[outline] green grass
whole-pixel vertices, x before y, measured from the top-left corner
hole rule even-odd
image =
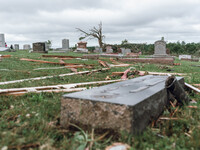
[[[193,105],[197,106],[197,109],[193,109],[186,106],[180,107],[174,116],[180,119],[176,120],[158,121],[153,128],[149,126],[145,132],[140,135],[134,136],[127,133],[115,133],[107,131],[94,131],[94,135],[91,130],[84,130],[75,126],[70,127],[67,131],[60,127],[60,99],[64,93],[43,93],[37,94],[29,93],[25,95],[16,97],[12,96],[0,96],[0,148],[7,147],[11,149],[26,149],[30,148],[35,149],[43,148],[50,149],[69,149],[74,150],[78,149],[82,150],[89,145],[92,139],[92,134],[95,140],[102,136],[99,140],[93,142],[93,149],[103,149],[114,142],[123,142],[129,144],[134,149],[195,149],[200,149],[200,145],[199,141],[200,137],[200,96],[193,92],[194,93],[190,93],[190,98],[195,99],[198,103]],[[0,63],[0,78],[0,82],[16,80],[37,77],[55,75],[55,78],[36,81],[29,81],[20,83],[4,85],[0,85],[0,89],[52,85],[104,80],[108,75],[112,79],[118,79],[121,77],[112,77],[111,74],[115,71],[125,71],[128,67],[113,68],[105,72],[94,73],[89,75],[78,75],[62,77],[57,77],[56,75],[63,74],[72,72],[68,69],[32,70],[37,68],[54,67],[61,67],[57,65],[47,64],[43,64],[35,62],[20,61],[19,58],[27,58],[58,62],[58,59],[46,58],[41,57],[42,54],[36,53],[29,53],[26,51],[19,51],[17,52],[1,52],[0,54],[9,55],[13,56],[10,58],[4,58]],[[131,66],[139,70],[157,72],[169,72],[187,73],[187,76],[184,77],[186,82],[191,84],[196,83],[200,83],[200,67],[196,67],[191,65],[200,65],[199,62],[180,61],[176,58],[175,63],[181,63],[181,66],[172,66],[136,63]],[[79,63],[94,64],[96,69],[100,67],[95,59],[86,61],[78,60],[64,60],[68,63]],[[176,108],[165,109],[163,116],[169,117],[170,113]],[[73,52],[67,54],[73,56],[80,56],[83,54],[71,53]],[[48,55],[58,55],[57,53],[51,53]],[[89,70],[87,69],[78,69],[78,71]],[[60,53],[59,55],[67,55],[63,53]],[[10,69],[6,71],[1,69]]]

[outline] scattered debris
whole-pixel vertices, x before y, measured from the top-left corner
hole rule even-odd
[[[70,92],[81,91],[87,89],[86,87],[82,87],[80,86],[93,85],[99,84],[97,85],[108,83],[110,83],[122,81],[122,80],[119,79],[119,80],[100,81],[91,82],[75,83],[71,84],[57,85],[48,86],[34,87],[17,88],[9,89],[0,89],[0,95],[13,95],[18,96],[22,95],[26,93],[33,93],[50,92],[56,92],[54,93],[63,92]]]
[[[88,71],[83,71],[75,73],[71,73],[63,74],[52,76],[46,76],[42,77],[30,78],[26,79],[16,80],[12,81],[0,82],[0,85],[4,85],[9,84],[22,82],[27,81],[32,81],[46,79],[52,78],[57,76],[60,77],[68,76],[75,75],[86,74],[96,72],[109,70],[111,68],[103,68],[101,69],[94,70]]]
[[[98,60],[99,63],[104,67],[109,67],[107,63],[101,60]]]

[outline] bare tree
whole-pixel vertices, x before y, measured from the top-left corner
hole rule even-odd
[[[79,38],[79,40],[81,40],[87,38],[94,39],[95,37],[98,41],[100,48],[104,47],[103,46],[103,38],[105,37],[102,33],[102,23],[100,22],[98,26],[98,28],[94,27],[87,32],[79,28],[76,28],[77,30],[84,34],[84,36]]]

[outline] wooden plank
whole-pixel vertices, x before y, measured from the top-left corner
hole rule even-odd
[[[0,85],[4,85],[9,84],[18,83],[26,81],[34,81],[39,80],[52,78],[57,76],[62,77],[66,76],[77,75],[91,73],[96,72],[109,70],[111,68],[103,68],[101,69],[94,70],[88,71],[83,71],[75,73],[62,74],[53,76],[47,76],[32,78],[24,79],[11,81],[1,82],[0,81]]]
[[[37,87],[30,87],[20,88],[4,89],[0,89],[0,95],[22,95],[26,93],[32,92],[33,93],[50,92],[71,92],[83,90],[87,89],[85,88],[78,88],[81,86],[92,85],[96,85],[96,84],[100,85],[101,84],[117,82],[121,81],[123,80],[110,80],[108,81],[98,81],[90,82],[76,83],[60,85],[43,86]]]
[[[20,60],[34,62],[45,63],[59,65],[79,65],[81,64],[71,63],[66,63],[54,62],[39,60],[29,59],[25,58],[21,58]]]
[[[51,57],[64,58],[82,58],[80,57],[70,56],[66,56],[54,55],[42,55],[42,57]]]
[[[196,92],[200,93],[200,89],[197,88],[185,82],[185,85],[189,88]]]

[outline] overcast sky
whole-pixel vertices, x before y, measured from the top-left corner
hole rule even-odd
[[[100,21],[102,21],[103,27],[103,32],[105,36],[104,42],[110,44],[120,44],[122,40],[126,39],[132,43],[151,43],[164,37],[166,41],[171,42],[181,41],[190,42],[200,42],[200,0],[0,0],[0,33],[4,33],[8,45],[18,43],[22,49],[22,44],[32,44],[33,42],[37,42],[51,40],[53,47],[61,47],[61,40],[65,38],[70,40],[70,46],[74,46],[79,41],[80,33],[76,31],[76,28],[80,28],[86,30],[98,25]],[[88,45],[98,45],[97,40],[88,40]]]

